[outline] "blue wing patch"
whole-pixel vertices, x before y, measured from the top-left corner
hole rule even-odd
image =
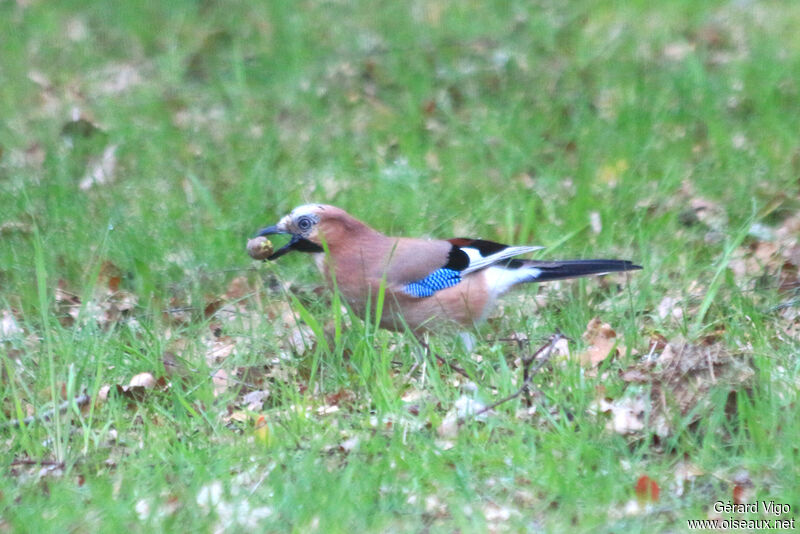
[[[440,268],[430,274],[421,280],[407,284],[404,289],[407,294],[419,298],[432,296],[437,291],[457,285],[461,280],[461,272],[446,268]]]

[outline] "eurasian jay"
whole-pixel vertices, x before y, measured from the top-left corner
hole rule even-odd
[[[630,261],[601,259],[556,261],[520,260],[513,257],[541,249],[536,246],[510,246],[480,239],[457,238],[448,240],[421,239],[386,236],[333,205],[307,204],[296,208],[274,225],[260,230],[257,235],[290,234],[289,242],[265,259],[274,260],[292,250],[314,254],[317,263],[330,285],[335,284],[352,309],[363,318],[370,302],[374,303],[383,285],[385,303],[379,326],[398,331],[408,328],[418,335],[448,324],[467,328],[487,318],[496,299],[518,284],[529,282],[539,282],[642,269]]]

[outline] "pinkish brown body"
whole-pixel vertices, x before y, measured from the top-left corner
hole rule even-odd
[[[383,285],[384,289],[384,305],[380,325],[386,329],[401,330],[409,328],[417,334],[448,325],[468,327],[486,318],[496,298],[518,283],[550,280],[641,268],[623,260],[576,260],[560,262],[548,262],[510,259],[514,256],[535,250],[540,247],[512,247],[487,241],[470,239],[434,240],[386,236],[334,206],[311,204],[298,207],[276,225],[262,230],[259,235],[286,233],[293,235],[291,242],[268,258],[275,259],[292,249],[314,253],[318,264],[330,285],[335,284],[354,311],[363,317],[370,306],[372,310]],[[445,272],[456,278],[444,283],[431,282],[428,276],[438,272]]]

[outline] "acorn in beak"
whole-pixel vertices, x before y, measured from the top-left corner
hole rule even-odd
[[[294,250],[302,252],[323,252],[323,248],[305,238],[301,235],[290,232],[286,230],[280,224],[264,228],[258,231],[256,238],[279,234],[286,235],[291,235],[290,241],[285,245],[274,252],[265,259],[271,261],[280,257],[289,252]]]

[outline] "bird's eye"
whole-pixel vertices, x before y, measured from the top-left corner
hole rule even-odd
[[[297,220],[297,226],[300,230],[305,231],[309,230],[312,226],[313,222],[310,217],[302,217]]]

